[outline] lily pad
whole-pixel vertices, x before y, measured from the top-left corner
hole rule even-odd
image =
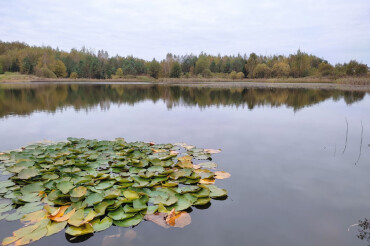
[[[133,217],[123,220],[116,221],[112,222],[117,226],[124,227],[129,227],[138,225],[143,219],[143,215],[139,214],[138,214]]]
[[[102,201],[103,201],[104,197],[102,194],[98,193],[93,193],[87,197],[85,201],[89,207],[90,206],[91,206],[96,204]]]
[[[57,233],[61,231],[66,227],[67,223],[67,221],[63,221],[65,222],[51,222],[47,227],[47,232],[46,236],[49,236]]]
[[[113,223],[118,226],[128,227],[137,225],[142,221],[144,215],[150,215],[157,219],[158,213],[162,213],[161,223],[166,227],[182,227],[191,222],[190,216],[183,211],[194,205],[205,205],[215,198],[227,196],[227,191],[214,185],[217,180],[229,177],[228,173],[222,171],[212,172],[218,165],[209,161],[198,164],[193,164],[193,159],[210,159],[211,155],[220,150],[204,149],[198,148],[184,144],[175,145],[169,144],[153,144],[141,142],[128,143],[121,139],[110,141],[104,141],[70,138],[68,142],[29,145],[19,150],[10,152],[4,158],[0,158],[0,171],[9,170],[10,179],[0,182],[0,198],[8,198],[12,200],[0,205],[0,219],[5,218],[10,221],[17,220],[28,224],[37,223],[32,227],[17,231],[10,237],[4,239],[4,244],[25,244],[62,231],[67,227],[66,233],[72,236],[78,236],[104,230],[110,227]]]
[[[87,192],[87,188],[83,186],[79,186],[79,187],[73,189],[70,195],[72,196],[70,197],[75,197],[79,198],[85,196],[85,195]]]
[[[89,224],[84,224],[84,225],[79,227],[71,226],[70,226],[66,229],[65,233],[72,236],[80,236],[93,233],[94,231],[93,226]]]
[[[70,190],[74,188],[74,187],[73,183],[72,183],[68,181],[63,181],[59,182],[56,186],[63,194],[67,194]]]
[[[203,168],[214,169],[212,168],[217,168],[217,164],[213,162],[204,162],[202,163],[196,164]]]
[[[39,175],[39,171],[37,169],[33,168],[26,168],[19,172],[18,176],[16,176],[20,179],[29,179],[38,175]]]
[[[95,232],[102,231],[108,229],[113,224],[113,220],[112,219],[108,217],[103,217],[105,218],[101,220],[98,218],[92,221],[91,224],[92,225]]]

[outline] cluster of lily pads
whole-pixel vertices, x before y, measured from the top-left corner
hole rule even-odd
[[[139,142],[128,143],[124,139],[120,138],[113,141],[104,141],[69,138],[67,142],[31,144],[19,150],[0,153],[0,170],[3,175],[9,175],[8,179],[0,182],[0,218],[10,221],[20,220],[27,225],[14,232],[12,236],[3,239],[3,246],[14,242],[18,245],[24,245],[61,231],[67,227],[65,232],[73,237],[104,230],[113,225],[125,227],[136,226],[148,215],[163,214],[172,214],[176,219],[176,214],[189,208],[194,205],[207,205],[212,198],[218,198],[227,196],[227,191],[219,188],[213,184],[216,179],[228,178],[229,174],[222,171],[212,171],[217,165],[211,161],[211,154],[220,152],[218,150],[200,149],[182,143],[172,144],[159,144]],[[201,163],[194,164],[192,159],[205,160]]]

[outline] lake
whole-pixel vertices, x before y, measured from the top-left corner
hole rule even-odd
[[[186,227],[165,229],[145,220],[133,228],[122,228],[114,226],[105,231],[72,240],[63,233],[42,239],[34,244],[41,245],[66,245],[69,241],[83,245],[150,245],[154,246],[173,245],[329,245],[368,245],[370,241],[369,230],[361,231],[359,226],[348,227],[370,217],[370,93],[350,91],[301,89],[216,88],[144,84],[126,84],[72,83],[64,84],[33,83],[29,84],[0,84],[0,151],[15,149],[40,140],[64,141],[68,137],[79,137],[91,139],[107,140],[122,137],[129,141],[153,141],[157,143],[184,142],[202,148],[222,149],[221,153],[215,154],[213,159],[221,169],[230,173],[232,178],[216,181],[217,187],[228,189],[229,197],[224,200],[212,200],[211,205],[202,209],[194,208],[191,213],[192,223]],[[1,240],[20,227],[20,222],[7,222],[3,220],[0,224],[0,236]]]

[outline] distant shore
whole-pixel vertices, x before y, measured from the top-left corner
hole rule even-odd
[[[362,91],[366,91],[370,92],[370,77],[346,77],[337,79],[329,78],[315,78],[311,77],[301,78],[282,78],[260,79],[253,79],[245,78],[240,80],[236,79],[218,78],[162,78],[156,79],[145,76],[141,76],[126,78],[100,79],[92,79],[82,78],[78,79],[62,78],[54,79],[46,78],[42,78],[30,75],[25,75],[17,73],[13,74],[0,75],[0,83],[18,83],[20,82],[33,83],[37,82],[42,83],[82,83],[86,82],[95,83],[142,83],[179,85],[194,86],[217,87],[235,87],[258,88],[296,88],[319,89],[330,89]]]

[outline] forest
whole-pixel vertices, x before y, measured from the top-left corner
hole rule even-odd
[[[103,50],[95,51],[84,47],[79,50],[73,49],[69,52],[47,46],[38,47],[19,42],[0,42],[0,74],[7,72],[17,72],[45,78],[66,78],[77,79],[81,78],[100,79],[109,79],[132,78],[139,76],[149,76],[155,79],[162,78],[218,78],[239,79],[248,78],[252,79],[259,78],[283,78],[324,77],[337,78],[349,76],[368,76],[368,66],[353,59],[347,63],[333,65],[324,59],[299,50],[294,54],[288,56],[280,55],[274,55],[266,56],[253,53],[227,56],[205,54],[207,53],[181,55],[167,54],[165,59],[158,61],[154,59],[149,61],[132,56],[109,56],[108,52]]]

